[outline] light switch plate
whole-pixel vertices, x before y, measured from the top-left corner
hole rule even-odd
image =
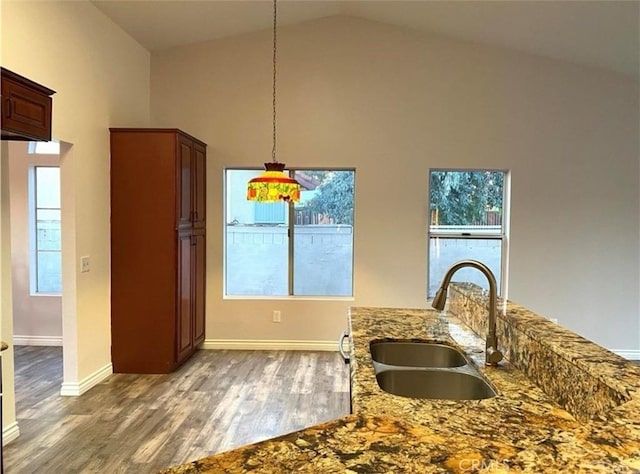
[[[89,272],[90,270],[90,261],[89,256],[82,256],[80,260],[81,260],[81,272]]]

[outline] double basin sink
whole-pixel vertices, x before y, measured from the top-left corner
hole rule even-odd
[[[454,347],[440,343],[396,341],[383,340],[370,342],[370,351],[378,384],[382,390],[396,395],[413,398],[460,400],[479,400],[496,396],[496,392],[482,376],[464,352]]]

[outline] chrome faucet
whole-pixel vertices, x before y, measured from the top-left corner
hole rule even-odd
[[[432,307],[439,310],[443,310],[446,302],[448,286],[452,277],[455,272],[464,267],[469,267],[476,268],[486,276],[489,284],[489,316],[488,329],[486,338],[485,361],[485,365],[497,365],[503,358],[503,354],[499,351],[497,342],[496,327],[497,286],[495,277],[489,268],[484,264],[475,260],[463,260],[453,264],[447,271],[435,296],[432,303]]]

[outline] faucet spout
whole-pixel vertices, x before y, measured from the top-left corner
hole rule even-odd
[[[503,358],[503,354],[499,351],[496,330],[497,285],[495,277],[489,268],[481,262],[474,260],[463,260],[453,264],[447,271],[444,276],[440,287],[436,293],[431,306],[439,310],[443,310],[446,302],[448,286],[454,273],[464,267],[469,267],[478,269],[487,278],[489,285],[489,313],[488,328],[486,337],[485,354],[485,365],[497,365]]]

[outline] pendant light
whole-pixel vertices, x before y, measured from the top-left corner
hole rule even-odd
[[[277,26],[277,9],[276,0],[273,3],[273,87],[272,91],[273,95],[273,134],[272,161],[264,163],[265,171],[257,177],[250,180],[247,189],[247,199],[252,201],[265,202],[272,202],[287,201],[298,202],[300,198],[300,185],[296,180],[289,177],[284,173],[285,164],[277,161],[276,156],[276,68],[277,36],[276,32]]]

